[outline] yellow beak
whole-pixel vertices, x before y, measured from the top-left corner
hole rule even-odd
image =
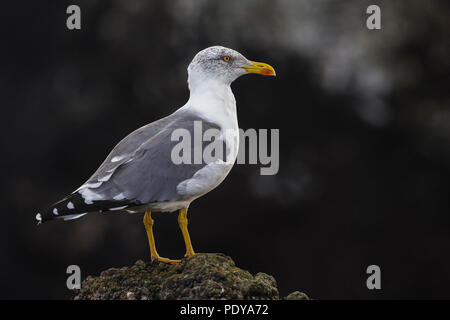
[[[259,62],[249,61],[253,64],[249,66],[241,67],[244,69],[249,73],[254,73],[267,76],[276,76],[276,73],[273,67],[268,64]]]

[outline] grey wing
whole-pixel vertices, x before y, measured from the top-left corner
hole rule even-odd
[[[175,164],[171,159],[173,147],[180,141],[172,141],[172,132],[177,129],[183,129],[190,134],[190,137],[194,137],[194,127],[196,121],[201,121],[201,127],[202,133],[212,128],[221,131],[218,126],[190,114],[177,113],[160,120],[156,125],[144,127],[122,140],[92,177],[81,188],[76,191],[83,196],[87,204],[113,200],[118,201],[128,200],[137,205],[155,202],[170,201],[179,201],[184,199],[177,191],[177,187],[180,182],[193,177],[195,173],[204,167],[206,163],[202,161],[198,164],[192,163]],[[206,142],[202,142],[204,147]],[[195,145],[192,141],[191,146]]]
[[[172,122],[156,135],[149,139],[124,162],[116,168],[109,179],[95,190],[101,194],[103,198],[110,199],[119,199],[123,198],[136,200],[140,203],[147,203],[167,201],[177,201],[184,199],[177,191],[177,185],[184,180],[192,178],[194,174],[206,165],[205,163],[195,164],[175,164],[171,157],[174,146],[180,142],[171,140],[172,131],[180,127],[192,133],[193,126],[193,122],[190,118]],[[203,123],[203,128],[209,128],[213,125]]]
[[[128,135],[117,144],[97,170],[85,183],[84,185],[93,183],[95,184],[99,181],[104,180],[110,176],[117,168],[131,159],[139,147],[162,130],[172,122],[174,121],[172,114],[168,116],[146,125],[134,131]]]
[[[172,132],[177,129],[185,129],[193,138],[194,125],[195,121],[201,121],[203,132],[212,128],[220,130],[217,125],[203,120],[194,115],[178,112],[138,129],[119,142],[99,168],[86,183],[70,195],[54,204],[40,214],[41,223],[56,218],[72,219],[89,212],[119,210],[153,202],[174,201],[183,200],[183,196],[176,191],[179,183],[193,177],[195,173],[207,165],[203,161],[199,164],[175,164],[171,158],[172,150],[179,141],[172,141]]]

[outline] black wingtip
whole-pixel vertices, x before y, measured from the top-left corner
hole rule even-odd
[[[130,207],[140,205],[140,203],[136,201],[131,201],[126,199],[120,200],[106,200],[94,201],[91,203],[86,203],[83,197],[77,192],[76,192],[53,204],[53,205],[37,214],[35,219],[38,221],[38,225],[48,221],[54,220],[60,218],[65,220],[69,220],[74,217],[78,218],[88,213],[93,212],[116,211]]]

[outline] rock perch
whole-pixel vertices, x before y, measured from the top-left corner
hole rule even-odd
[[[81,289],[75,291],[74,299],[99,300],[113,299],[132,300],[189,299],[280,299],[276,281],[273,277],[264,273],[257,273],[254,277],[247,271],[238,268],[230,257],[220,254],[200,253],[189,259],[183,259],[180,265],[171,265],[156,261],[147,263],[138,260],[132,267],[112,268],[102,272],[99,277],[88,276],[81,284]],[[309,299],[304,293],[296,291],[288,295],[285,299],[294,300]]]

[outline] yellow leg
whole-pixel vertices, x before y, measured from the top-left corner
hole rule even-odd
[[[195,253],[192,247],[192,246],[187,226],[188,226],[187,212],[188,211],[184,208],[180,210],[178,218],[179,227],[180,227],[184,240],[186,247],[186,252],[185,257],[191,257],[195,255]]]
[[[147,211],[144,216],[143,221],[146,230],[149,243],[150,250],[151,256],[151,261],[156,260],[172,264],[178,264],[182,261],[180,260],[173,260],[166,258],[160,257],[156,249],[156,247],[153,232],[153,227],[154,221],[151,217],[151,211]]]

